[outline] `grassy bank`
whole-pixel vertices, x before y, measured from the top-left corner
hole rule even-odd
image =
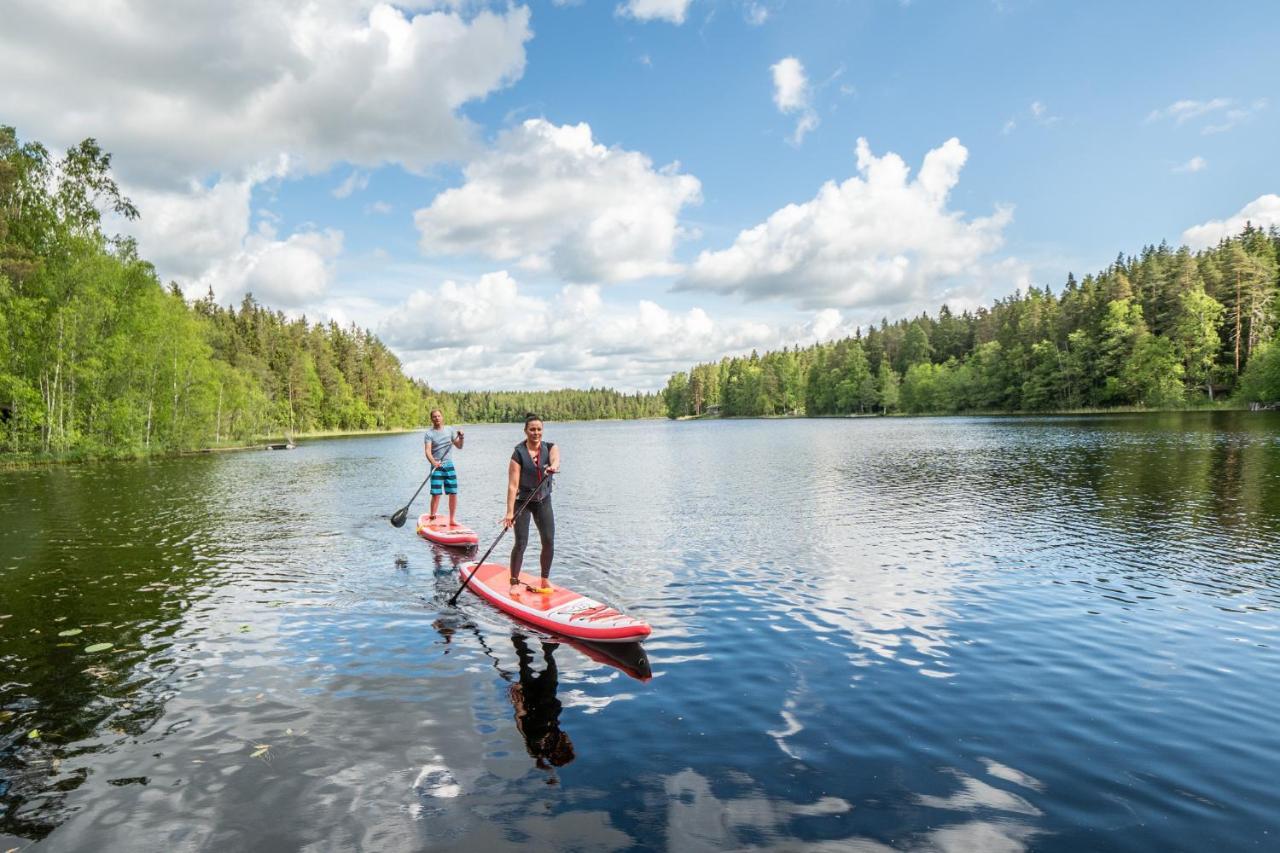
[[[246,441],[225,442],[200,448],[158,451],[96,452],[80,450],[54,454],[7,454],[0,457],[0,470],[13,470],[44,465],[173,458],[179,456],[266,449],[267,445],[289,443],[289,438],[282,434],[271,434],[255,437]],[[393,435],[424,430],[425,426],[419,427],[378,430],[321,430],[296,433],[291,437],[294,443],[305,440],[351,436]]]

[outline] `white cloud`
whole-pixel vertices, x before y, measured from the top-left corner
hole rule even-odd
[[[814,199],[777,210],[763,223],[741,232],[730,249],[702,252],[681,283],[682,288],[738,293],[749,299],[786,298],[808,308],[890,306],[935,302],[949,290],[1000,273],[987,259],[1002,244],[1002,230],[1012,217],[1012,209],[999,206],[991,216],[966,219],[963,212],[948,209],[948,199],[967,157],[967,150],[954,138],[927,154],[914,180],[902,158],[892,153],[875,158],[864,138],[857,141],[858,176],[824,184]]]
[[[744,16],[747,23],[753,26],[761,26],[766,22],[769,16],[769,11],[766,7],[759,3],[753,2],[749,2],[744,11]]]
[[[729,354],[829,339],[853,333],[853,326],[834,310],[818,312],[805,321],[786,325],[744,319],[722,320],[697,307],[677,312],[647,300],[625,305],[606,304],[598,286],[568,285],[548,299],[527,295],[507,271],[486,274],[473,282],[446,281],[438,286],[415,290],[403,303],[387,312],[378,332],[401,356],[408,371],[440,388],[549,388],[609,385],[625,390],[660,388],[672,372]]]
[[[141,220],[115,226],[138,237],[141,254],[154,262],[161,277],[178,281],[190,295],[212,288],[225,301],[249,290],[274,306],[300,308],[327,296],[343,241],[340,230],[309,230],[277,236],[271,214],[259,214],[264,226],[251,230],[253,189],[264,182],[326,171],[339,162],[356,167],[332,194],[343,198],[368,184],[368,169],[392,162],[417,172],[443,159],[465,156],[475,148],[474,129],[459,108],[517,80],[524,71],[526,41],[531,38],[529,9],[512,5],[494,13],[466,0],[421,0],[396,6],[372,0],[317,0],[301,5],[281,0],[238,0],[217,4],[175,4],[158,0],[121,0],[105,4],[86,2],[8,4],[0,34],[0,114],[24,135],[58,149],[92,134],[114,156],[113,167],[124,189],[139,205]]]
[[[287,154],[294,173],[321,171],[341,161],[370,167],[395,162],[413,170],[468,152],[473,126],[456,110],[518,79],[525,68],[524,42],[531,38],[529,9],[518,6],[466,16],[449,10],[410,15],[391,5],[363,0],[321,0],[301,5],[281,0],[243,0],[214,4],[175,4],[161,0],[124,0],[106,4],[86,2],[9,4],[0,33],[0,112],[25,135],[59,148],[92,134],[114,155],[119,174],[132,185],[174,187],[215,174],[241,176],[247,169]]]
[[[378,200],[366,206],[365,212],[382,215],[389,214],[393,209],[392,205],[384,201]]]
[[[1256,113],[1266,108],[1268,102],[1265,98],[1258,100],[1247,106],[1228,109],[1224,114],[1222,120],[1214,124],[1207,125],[1201,129],[1202,134],[1213,134],[1225,132],[1246,121]]]
[[[1225,132],[1244,122],[1267,107],[1268,101],[1264,98],[1257,99],[1248,104],[1239,104],[1234,98],[1214,98],[1209,100],[1184,99],[1176,101],[1164,108],[1154,110],[1148,114],[1146,121],[1150,122],[1171,119],[1177,126],[1196,119],[1204,118],[1212,122],[1201,127],[1201,134],[1211,134]]]
[[[792,112],[809,107],[809,83],[802,64],[796,57],[786,57],[771,67],[775,89],[774,101],[779,110],[785,113]]]
[[[1193,173],[1201,171],[1207,167],[1207,161],[1201,156],[1197,155],[1192,157],[1191,159],[1184,163],[1174,167],[1172,171],[1179,173]]]
[[[1050,114],[1047,107],[1044,103],[1037,100],[1032,102],[1030,106],[1030,111],[1033,119],[1038,123],[1047,127],[1060,122],[1062,117]]]
[[[184,189],[177,191],[125,188],[140,210],[140,218],[132,223],[120,223],[119,227],[137,237],[141,256],[152,262],[161,276],[189,284],[204,275],[211,265],[240,251],[249,228],[253,180],[224,179],[211,186],[205,186],[193,181]]]
[[[1182,241],[1195,250],[1212,247],[1225,238],[1239,234],[1249,222],[1255,227],[1266,229],[1271,226],[1280,226],[1280,194],[1265,194],[1245,205],[1239,212],[1224,220],[1214,220],[1190,227],[1183,232]]]
[[[692,0],[627,0],[616,8],[617,14],[643,21],[654,20],[664,20],[678,25],[683,23]]]
[[[511,261],[526,269],[549,269],[571,282],[616,281],[674,274],[681,268],[671,260],[676,243],[684,235],[677,219],[683,205],[700,202],[700,183],[694,176],[681,174],[677,163],[656,170],[646,155],[595,143],[588,124],[557,126],[542,119],[532,119],[501,134],[491,150],[471,161],[465,168],[465,184],[441,193],[415,216],[424,253],[479,254],[501,261]]]
[[[326,295],[334,276],[332,261],[341,253],[343,238],[342,231],[327,229],[321,232],[298,232],[281,241],[269,229],[254,235],[246,241],[243,251],[215,269],[206,279],[223,300],[235,291],[252,292],[259,300],[272,307],[305,308]]]
[[[330,192],[336,198],[347,198],[355,192],[364,190],[368,185],[370,177],[368,173],[357,170],[353,170],[343,182],[337,187]]]
[[[1173,119],[1177,125],[1208,113],[1223,109],[1231,105],[1233,99],[1223,98],[1215,98],[1207,101],[1202,101],[1187,99],[1176,101],[1164,108],[1155,110],[1148,114],[1147,121],[1152,122],[1164,119]]]
[[[817,127],[818,118],[811,105],[812,91],[803,64],[796,57],[786,57],[771,67],[774,86],[774,103],[782,114],[800,114],[792,140],[793,144],[800,145],[805,135]]]
[[[342,250],[343,234],[336,230],[300,230],[283,239],[276,232],[277,217],[269,210],[258,210],[258,228],[250,231],[252,188],[272,175],[257,171],[242,179],[225,178],[210,186],[193,183],[176,191],[125,187],[142,212],[137,221],[111,223],[137,238],[140,255],[151,261],[163,279],[176,281],[189,296],[202,296],[210,288],[221,303],[235,302],[247,291],[272,307],[303,308],[326,295],[334,277],[333,263]]]

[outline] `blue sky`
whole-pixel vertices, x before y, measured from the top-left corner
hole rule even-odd
[[[388,6],[361,0],[321,0],[307,8],[277,2],[212,4],[193,15],[150,0],[135,0],[108,14],[94,4],[20,5],[0,43],[0,68],[13,83],[0,96],[0,120],[56,148],[93,135],[114,153],[118,175],[144,212],[133,232],[164,277],[232,303],[247,291],[287,311],[369,326],[393,346],[410,372],[444,388],[607,385],[627,390],[659,388],[671,370],[733,352],[832,338],[880,318],[982,304],[1028,284],[1056,286],[1149,243],[1210,242],[1243,222],[1280,223],[1277,166],[1280,6],[1269,4],[970,2],[870,0],[591,0],[529,3],[427,2]]]

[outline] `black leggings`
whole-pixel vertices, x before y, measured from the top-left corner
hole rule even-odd
[[[528,542],[530,516],[534,520],[540,536],[541,544],[540,565],[542,578],[548,578],[554,554],[555,525],[551,499],[547,497],[540,500],[530,502],[526,510],[517,517],[514,524],[515,540],[511,556],[510,567],[512,577],[517,577],[522,566],[524,553]]]

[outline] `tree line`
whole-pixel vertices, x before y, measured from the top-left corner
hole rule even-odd
[[[802,414],[1009,412],[1133,406],[1164,408],[1206,404],[1229,395],[1239,401],[1280,401],[1280,231],[1249,226],[1206,251],[1148,245],[1137,257],[1121,255],[1105,270],[1078,281],[1070,273],[1060,292],[1034,287],[973,311],[956,314],[944,305],[936,314],[883,323],[841,340],[700,364],[670,377],[663,394],[669,417],[711,414],[738,416]]]
[[[13,127],[0,127],[0,454],[116,457],[245,443],[262,437],[323,431],[383,430],[423,425],[436,406],[452,421],[518,421],[530,410],[552,419],[654,417],[664,413],[663,399],[657,394],[624,394],[608,389],[531,392],[443,392],[405,375],[397,357],[370,331],[288,317],[245,296],[238,308],[218,305],[211,295],[189,303],[175,285],[164,286],[152,265],[139,256],[134,241],[103,233],[103,214],[109,212],[129,221],[140,214],[111,177],[111,157],[89,138],[55,160],[39,142],[20,142]]]

